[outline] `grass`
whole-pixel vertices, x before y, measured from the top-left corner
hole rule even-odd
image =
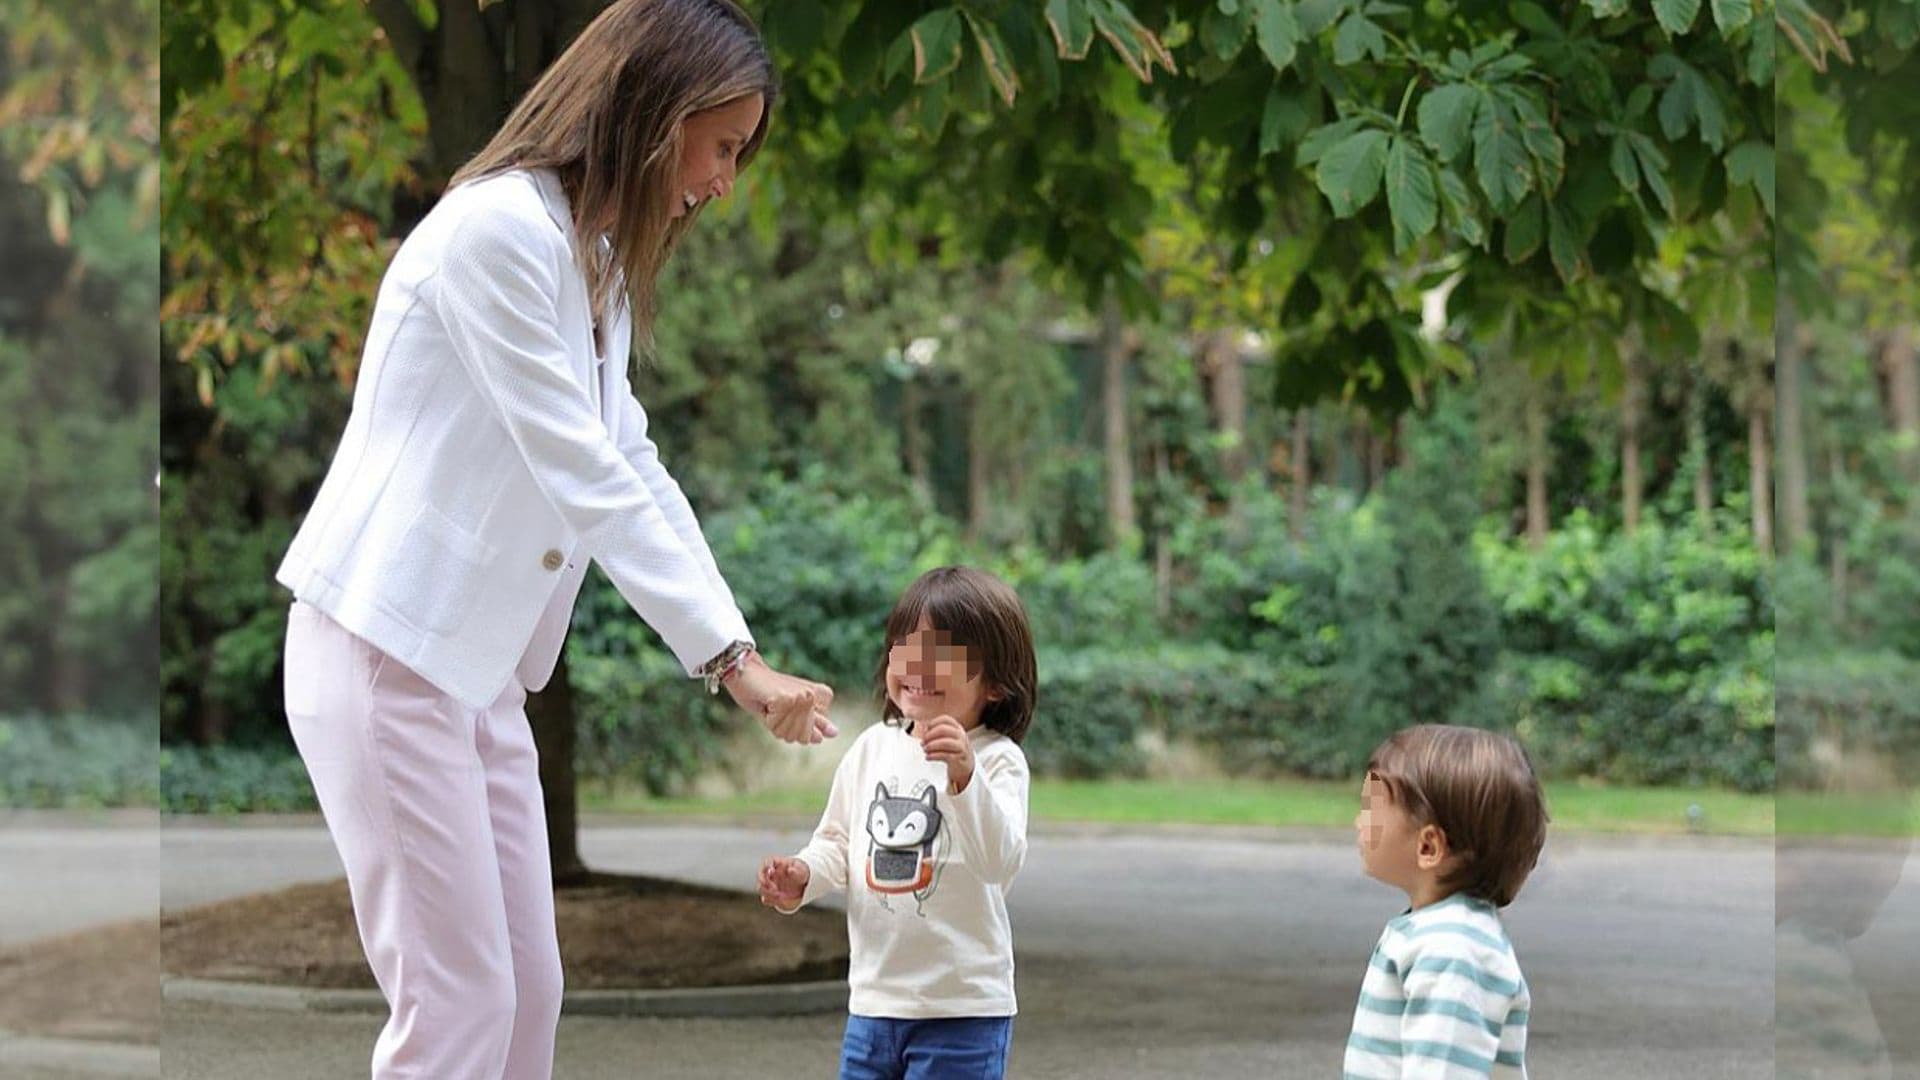
[[[1784,836],[1911,837],[1920,835],[1920,809],[1905,795],[1880,796],[1814,794],[1799,792],[1784,792],[1777,795],[1778,830]]]
[[[1272,781],[1038,780],[1032,785],[1030,810],[1035,820],[1104,823],[1165,823],[1269,826],[1350,827],[1357,805],[1356,784],[1343,781],[1293,780]],[[1688,807],[1701,808],[1700,830],[1722,835],[1771,836],[1775,820],[1774,797],[1713,789],[1620,787],[1563,781],[1546,786],[1555,828],[1583,831],[1659,834],[1688,832]],[[583,784],[581,808],[591,811],[689,817],[777,814],[814,815],[820,812],[827,792],[822,788],[784,788],[721,799],[651,798],[637,791],[605,791]]]

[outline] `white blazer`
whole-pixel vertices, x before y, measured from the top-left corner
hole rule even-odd
[[[276,575],[292,592],[452,696],[477,709],[493,701],[515,677],[535,691],[550,679],[589,558],[597,561],[628,603],[663,639],[690,675],[733,641],[752,638],[680,488],[662,466],[626,372],[631,328],[624,309],[608,335],[606,363],[596,356],[586,281],[575,256],[565,191],[550,170],[514,170],[459,186],[446,194],[399,247],[379,290],[347,425],[330,468]]]

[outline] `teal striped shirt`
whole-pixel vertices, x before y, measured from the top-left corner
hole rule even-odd
[[[1497,908],[1483,900],[1459,894],[1390,920],[1375,947],[1364,978],[1345,1055],[1343,1077],[1349,1080],[1458,1080],[1471,1077],[1526,1080],[1524,1057],[1530,996]]]

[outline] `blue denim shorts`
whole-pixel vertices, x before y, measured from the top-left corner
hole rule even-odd
[[[910,1020],[850,1015],[844,1036],[839,1080],[1001,1080],[1005,1076],[1013,1017],[975,1017]]]

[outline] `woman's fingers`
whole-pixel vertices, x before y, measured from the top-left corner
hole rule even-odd
[[[767,704],[767,727],[781,741],[798,743],[807,741],[811,697],[803,692],[789,690],[775,695]]]

